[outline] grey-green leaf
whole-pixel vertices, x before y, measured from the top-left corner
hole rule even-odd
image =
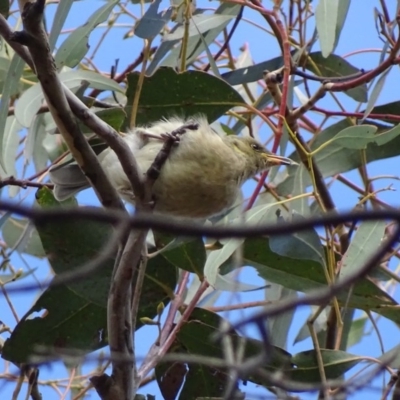
[[[366,221],[361,223],[356,232],[355,235],[342,259],[339,275],[339,279],[343,279],[349,275],[355,273],[371,256],[380,246],[385,233],[386,223],[385,221]]]
[[[388,74],[391,70],[391,68],[389,68],[380,75],[369,97],[369,98],[366,109],[364,112],[363,119],[361,120],[365,120],[368,116],[372,110],[376,103],[381,92],[383,88]]]
[[[118,0],[111,0],[94,12],[85,24],[73,31],[61,45],[56,54],[55,59],[56,64],[59,69],[64,66],[75,67],[83,58],[89,49],[88,40],[90,34],[97,25],[107,20],[107,19]]]
[[[222,26],[229,22],[233,17],[232,15],[212,14],[214,15],[203,14],[199,14],[193,16],[190,21],[189,30],[189,37],[198,36],[199,32],[203,34],[204,33],[212,29],[217,29]],[[166,41],[177,40],[183,38],[185,29],[185,26],[181,26],[173,32],[165,36],[163,40]]]
[[[328,57],[332,52],[334,47],[336,30],[336,25],[338,14],[338,7],[339,5],[338,0],[320,0],[317,5],[315,10],[316,26],[318,33],[321,48],[323,57]]]
[[[170,19],[172,15],[173,9],[170,7],[166,12],[162,12],[158,13],[158,9],[161,2],[161,0],[156,0],[151,4],[146,12],[143,16],[138,22],[135,28],[135,35],[143,39],[152,39],[162,30],[165,25]]]
[[[5,143],[5,134],[6,124],[8,120],[7,115],[8,115],[9,101],[11,96],[18,92],[19,81],[24,69],[25,63],[19,56],[18,54],[15,54],[10,64],[9,70],[7,73],[2,92],[1,96],[0,109],[0,149],[4,149]],[[3,169],[6,169],[5,164],[4,155],[4,151],[1,151],[0,164]]]
[[[57,40],[60,34],[62,28],[68,15],[74,0],[63,0],[59,1],[53,21],[52,26],[49,37],[49,42],[50,50],[53,51]]]
[[[320,76],[332,77],[336,77],[340,78],[355,74],[361,71],[346,60],[334,54],[330,54],[326,59],[321,52],[314,52],[309,54],[310,61],[307,61],[305,67],[309,70]],[[344,92],[350,97],[359,102],[368,102],[368,93],[367,84],[362,85]]]
[[[365,149],[367,144],[373,141],[375,134],[377,130],[377,127],[372,125],[359,125],[357,126],[353,126],[345,129],[338,134],[333,139],[336,143],[345,148],[354,149]]]

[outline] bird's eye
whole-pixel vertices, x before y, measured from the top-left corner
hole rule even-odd
[[[260,145],[256,143],[252,143],[251,145],[252,149],[253,149],[257,151],[261,151],[262,149]]]

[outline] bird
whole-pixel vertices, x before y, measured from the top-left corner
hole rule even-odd
[[[184,218],[205,219],[223,214],[233,206],[244,182],[275,165],[296,165],[291,159],[273,154],[251,136],[241,136],[231,135],[221,136],[212,129],[204,115],[196,115],[189,118],[172,117],[160,120],[148,126],[137,127],[123,136],[136,159],[140,172],[145,174],[162,148],[167,135],[189,124],[193,125],[194,129],[188,129],[179,136],[179,140],[172,148],[152,188],[155,213]],[[54,185],[54,195],[57,200],[62,201],[84,189],[91,186],[77,164],[54,165],[49,172],[50,178]],[[99,154],[99,161],[110,181],[124,200],[134,204],[135,200],[130,183],[124,172],[116,154],[108,148]]]

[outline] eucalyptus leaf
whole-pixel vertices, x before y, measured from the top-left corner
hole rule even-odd
[[[37,355],[40,348],[46,348],[45,360],[58,358],[60,349],[73,349],[76,354],[84,354],[107,345],[107,301],[110,281],[116,254],[112,254],[103,260],[104,265],[90,278],[64,286],[50,287],[43,292],[35,303],[20,320],[2,349],[2,357],[15,363],[32,361],[38,363]],[[99,253],[100,249],[109,238],[112,232],[112,226],[96,221],[90,222],[83,220],[56,221],[49,219],[38,222],[37,227],[44,249],[54,271],[60,273],[79,267]],[[152,318],[157,315],[157,307],[162,301],[165,305],[169,302],[177,281],[176,267],[162,257],[156,260],[151,258],[147,264],[146,274],[139,306],[137,329],[142,326],[140,319],[144,317]],[[41,207],[45,208],[59,206],[68,207],[75,203],[72,199],[61,204],[55,200],[50,190],[43,188],[37,192],[37,199]],[[40,318],[33,314],[46,311]]]
[[[359,226],[348,248],[341,261],[339,276],[339,279],[344,279],[350,274],[352,274],[360,268],[361,268],[380,246],[384,237],[386,226],[386,221],[364,221]]]
[[[10,97],[18,92],[19,81],[23,71],[25,64],[25,62],[20,58],[18,54],[15,54],[12,59],[6,76],[1,95],[0,110],[0,149],[2,149],[0,159],[0,166],[5,170],[7,169],[4,154],[5,142],[11,138],[5,138],[6,132],[6,124],[10,124],[8,114]],[[19,100],[17,104],[18,106]]]
[[[346,60],[334,54],[330,54],[326,59],[321,52],[313,52],[308,55],[309,59],[305,65],[306,68],[319,76],[332,77],[336,77],[340,78],[355,74],[361,71],[355,67]],[[368,102],[368,92],[367,85],[363,84],[355,88],[346,91],[345,93],[356,101],[359,102]]]
[[[194,62],[199,55],[205,50],[204,44],[210,46],[221,32],[228,24],[230,20],[228,20],[221,25],[204,33],[202,39],[199,35],[195,35],[189,38],[187,45],[187,55],[186,64],[188,65]],[[154,56],[154,60],[149,67],[146,74],[151,74],[160,62],[161,58],[165,57],[161,64],[162,66],[166,66],[174,68],[177,66],[181,55],[181,46],[176,46],[172,49],[173,45],[176,45],[179,41],[179,39],[174,41],[162,42],[160,47]],[[215,15],[220,15],[236,17],[242,7],[236,4],[222,3],[215,12]],[[194,15],[202,14],[205,10],[196,10]],[[170,32],[174,32],[180,27],[177,27]],[[171,51],[167,56],[166,55],[169,50]]]
[[[3,135],[3,140],[1,150],[1,158],[3,162],[5,173],[10,176],[17,177],[16,161],[16,157],[20,139],[19,132],[22,128],[14,116],[10,116],[6,118],[6,123]]]
[[[29,221],[25,219],[9,218],[2,228],[2,235],[4,240],[9,248],[17,250],[18,252],[27,254],[41,258],[46,257],[37,231],[33,225]]]
[[[339,41],[342,30],[347,17],[348,12],[350,4],[350,0],[338,0],[337,15],[335,34],[335,40],[334,49],[335,49]]]
[[[382,121],[385,121],[389,123],[398,124],[398,118],[397,118],[400,113],[400,101],[395,101],[387,103],[377,106],[376,106],[372,109],[371,113],[376,114],[381,114],[382,116]],[[363,112],[365,113],[365,109]]]
[[[9,15],[10,2],[7,0],[0,0],[0,14],[4,16],[7,19]]]
[[[320,45],[321,47],[323,57],[328,57],[333,50],[335,42],[336,36],[336,30],[338,14],[339,2],[338,0],[319,0],[315,10],[315,15],[316,27],[318,32]]]
[[[246,292],[257,291],[265,288],[265,285],[261,286],[242,282],[238,281],[237,271],[232,271],[231,273],[223,276],[222,275],[218,275],[215,282],[214,286],[215,290],[225,291],[230,292]],[[271,285],[267,285],[268,288]]]
[[[368,317],[367,316],[363,316],[354,320],[353,320],[348,337],[347,344],[347,348],[349,348],[361,342],[361,341],[364,336],[366,325],[368,321]]]
[[[361,156],[360,150],[347,148],[342,146],[333,140],[336,135],[344,129],[353,126],[349,120],[343,120],[330,126],[316,136],[311,145],[312,151],[322,148],[314,155],[314,160],[319,167],[321,173],[324,178],[355,169],[364,164],[364,160]],[[377,160],[383,159],[400,155],[400,128],[397,126],[391,130],[387,130],[387,127],[378,127],[378,134],[371,139],[371,143],[367,144],[366,153],[367,163]],[[297,168],[288,166],[287,170],[289,174],[277,187],[277,192],[283,196],[291,194],[293,188],[295,176]],[[307,187],[311,185],[311,180],[309,176],[305,176],[305,183]],[[298,162],[300,161],[297,154],[293,153],[289,157]],[[322,145],[329,142],[327,146]]]
[[[238,239],[230,238],[224,242],[223,248],[211,251],[208,256],[204,268],[204,275],[210,285],[214,286],[219,272],[219,267],[230,258],[235,251],[243,244],[244,239]],[[231,221],[231,225],[253,224],[254,225],[262,224],[274,220],[274,216],[276,211],[277,205],[272,203],[273,204],[261,205],[253,208],[247,211],[235,219]],[[240,263],[240,258],[236,261]],[[235,263],[235,256],[233,261]]]
[[[316,260],[308,259],[304,257],[293,258],[295,252],[283,247],[284,251],[291,252],[291,256],[285,255],[279,255],[271,250],[269,244],[270,239],[264,238],[255,238],[253,239],[246,239],[243,248],[243,257],[242,264],[236,265],[231,258],[220,267],[220,273],[223,274],[231,271],[232,267],[253,266],[257,271],[259,275],[267,281],[276,283],[295,291],[307,292],[311,290],[327,288],[326,275],[320,261],[317,261],[319,256],[318,253],[307,245],[303,246],[308,254],[304,255],[310,257],[315,257]],[[355,308],[372,311],[376,312],[400,324],[400,316],[396,310],[398,306],[394,299],[377,285],[368,278],[364,278],[356,282],[352,290],[350,300],[348,290],[344,290],[337,295],[338,302],[351,308]],[[297,253],[301,252],[301,248],[299,245]]]
[[[291,309],[281,314],[270,317],[266,319],[265,323],[267,327],[272,345],[285,349],[287,348],[287,342],[289,331],[293,321],[295,310]],[[270,283],[265,290],[265,301],[273,303],[278,302],[281,300],[298,298],[297,292],[286,288],[281,285],[273,283]]]
[[[310,329],[308,324],[308,320],[312,317],[314,317],[316,312],[319,310],[319,306],[311,306],[311,312],[307,320],[303,323],[296,336],[293,343],[294,345],[303,341],[310,338]],[[322,311],[314,321],[313,328],[319,339],[322,335],[322,334],[327,328],[327,323],[328,315],[331,307],[327,307]],[[322,341],[319,340],[320,346]]]
[[[211,251],[207,258],[204,268],[204,275],[210,285],[214,286],[217,279],[219,268],[225,261],[229,259],[232,254],[241,246],[244,241],[243,239],[229,239],[222,249]]]
[[[42,148],[40,141],[43,141],[44,136],[45,132],[45,127],[43,121],[43,115],[37,115],[30,127],[29,127],[26,138],[23,152],[24,154],[24,164],[26,165],[30,163],[34,155],[34,150],[38,151],[41,146]]]
[[[383,354],[378,359],[382,364],[390,367],[394,369],[399,369],[400,367],[400,345],[396,345],[391,349]]]
[[[303,197],[296,199],[296,196],[303,195],[306,191],[306,181],[307,183],[306,177],[308,176],[308,172],[303,163],[297,167],[295,174],[293,190],[292,192],[293,198],[290,204],[291,209],[295,211],[296,213],[305,217],[310,215],[310,208],[308,202],[309,201],[308,197]]]
[[[263,62],[250,66],[237,69],[233,71],[227,72],[222,74],[221,77],[231,85],[237,85],[257,81],[263,78],[264,71],[273,71],[281,67],[283,63],[283,58],[280,56],[264,62]]]
[[[136,125],[143,125],[166,117],[178,115],[184,117],[191,116],[195,113],[205,114],[209,122],[213,122],[231,108],[243,102],[242,97],[232,87],[222,80],[204,72],[196,71],[188,71],[177,74],[172,68],[159,68],[153,76],[144,78],[136,119]],[[127,105],[126,110],[127,114],[124,129],[129,129],[134,96],[139,77],[139,73],[133,73],[128,75]]]
[[[325,257],[324,250],[318,235],[314,229],[310,229],[302,232],[297,232],[289,235],[281,236],[272,236],[269,241],[269,245],[272,251],[280,255],[295,259],[312,260],[321,264],[321,266],[325,266]],[[293,221],[304,220],[304,217],[295,213],[293,215]]]
[[[205,14],[199,14],[197,15],[193,15],[190,21],[189,28],[189,37],[197,36],[206,32],[213,29],[218,29],[226,24],[234,17],[231,15],[215,14],[211,15]],[[167,34],[162,40],[167,41],[182,39],[185,31],[185,26],[181,26],[172,33]]]
[[[100,90],[108,90],[123,93],[122,88],[113,80],[93,71],[77,70],[72,70],[70,71],[62,72],[59,74],[59,78],[69,89],[73,90],[79,88],[84,80],[85,81],[89,82],[89,87]],[[29,127],[43,103],[44,97],[42,90],[41,85],[37,83],[24,92],[20,98],[15,108],[15,115],[21,125],[25,127]]]
[[[388,74],[391,70],[391,68],[389,68],[381,74],[373,88],[368,101],[367,106],[364,112],[363,119],[367,118],[370,113],[375,105],[382,90],[386,81],[386,78]]]
[[[74,30],[64,41],[59,48],[55,56],[55,60],[58,70],[65,66],[72,68],[76,67],[86,54],[89,49],[88,41],[90,33],[94,30],[96,26],[105,21],[106,21],[115,5],[118,3],[118,0],[109,0],[103,6],[96,10],[82,26]]]
[[[338,350],[334,350],[320,349],[325,374],[327,379],[338,379],[346,372],[364,360],[362,357]],[[297,354],[292,357],[292,362],[297,366],[290,374],[290,379],[304,383],[319,383],[321,379],[315,350],[309,350]]]
[[[58,38],[61,32],[61,30],[70,11],[71,7],[75,0],[64,0],[59,2],[56,11],[55,15],[53,19],[52,27],[49,36],[49,46],[51,51],[53,51],[55,47]]]
[[[365,149],[367,144],[373,141],[377,130],[377,126],[367,125],[360,125],[347,128],[342,131],[331,140],[331,142],[326,142],[328,144],[334,141],[339,145],[345,148],[354,149]]]
[[[173,12],[173,8],[171,7],[165,12],[158,13],[158,9],[161,3],[161,0],[155,0],[149,7],[146,12],[143,16],[137,23],[135,27],[135,35],[143,39],[151,39],[155,37],[164,27],[171,17]]]

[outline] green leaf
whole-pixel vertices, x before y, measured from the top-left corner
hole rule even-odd
[[[45,361],[57,357],[56,348],[80,350],[85,353],[107,345],[106,327],[107,323],[107,300],[110,281],[116,254],[105,259],[105,264],[92,276],[87,279],[64,286],[50,287],[41,295],[34,305],[19,322],[4,346],[3,358],[15,362],[26,362],[37,352],[38,346],[45,347],[47,356]],[[60,273],[78,268],[99,253],[105,242],[110,236],[112,229],[110,225],[93,221],[73,220],[65,222],[49,220],[36,225],[44,248],[54,272]],[[176,268],[163,257],[155,257],[148,261],[139,307],[138,319],[145,317],[152,318],[157,315],[157,308],[160,302],[167,304],[177,281]],[[60,205],[53,197],[51,191],[41,188],[36,196],[41,207],[59,207]],[[32,313],[47,311],[43,316],[33,318]],[[139,321],[136,330],[142,326]],[[68,200],[69,205],[73,202]]]
[[[399,136],[400,132],[400,124],[398,124],[398,125],[391,129],[379,134],[375,136],[373,142],[380,146],[384,145],[390,142],[398,136]]]
[[[14,116],[10,116],[6,118],[6,123],[3,135],[3,140],[1,150],[1,157],[3,166],[6,174],[16,177],[17,176],[16,163],[16,157],[20,138],[18,134],[21,128],[20,124],[17,121]]]
[[[71,89],[75,89],[80,87],[83,81],[89,82],[89,87],[100,90],[105,90],[114,91],[118,93],[124,93],[123,89],[118,83],[111,79],[103,75],[93,71],[77,70],[70,70],[72,71],[63,72],[58,75],[60,79],[67,87]]]
[[[334,54],[330,54],[326,59],[321,52],[314,52],[309,54],[309,58],[304,66],[309,70],[319,76],[334,77],[346,77],[350,75],[358,73],[359,69],[356,68],[344,59]],[[368,93],[367,84],[362,85],[344,92],[353,99],[359,102],[368,102]]]
[[[203,276],[203,270],[205,262],[206,257],[206,253],[203,240],[201,238],[197,238],[183,243],[173,249],[162,252],[160,256],[164,257],[170,263],[180,269],[195,273],[202,278]]]
[[[193,63],[203,51],[205,51],[204,42],[209,47],[214,41],[224,28],[228,25],[229,21],[225,21],[222,25],[208,31],[203,36],[203,40],[199,35],[195,35],[189,38],[187,45],[187,55],[186,64],[188,65]],[[171,67],[175,69],[179,62],[181,55],[181,46],[175,46],[180,40],[175,40],[173,41],[163,42],[154,57],[154,62],[152,62],[145,74],[150,74],[154,72],[155,68],[160,62],[162,58],[166,55],[169,50],[171,50],[161,63],[161,66]],[[241,9],[240,5],[226,3],[222,3],[220,7],[216,10],[215,15],[223,15],[236,17]],[[204,12],[204,10],[197,10],[200,12]],[[175,31],[178,27],[172,30]]]
[[[364,333],[366,325],[368,321],[368,317],[367,316],[363,316],[353,321],[351,326],[350,331],[348,336],[347,345],[348,348],[361,342],[362,338],[364,337]]]
[[[322,341],[322,339],[325,339],[325,332],[327,327],[327,323],[328,315],[330,311],[331,307],[326,307],[318,316],[313,323],[313,329],[317,335],[318,341],[321,347],[324,347],[325,340]],[[315,317],[315,312],[319,311],[319,307],[315,306],[311,306],[311,310],[310,314],[299,330],[295,338],[293,343],[294,345],[303,341],[307,339],[311,336],[308,321],[311,317]]]
[[[6,124],[10,120],[7,117],[9,109],[9,105],[10,97],[18,93],[19,85],[19,81],[23,71],[25,63],[16,53],[13,57],[8,70],[3,87],[3,90],[1,95],[0,110],[0,149],[2,149],[0,160],[0,165],[3,169],[7,169],[6,168],[4,157],[4,153],[6,128]],[[20,102],[18,100],[17,104]]]
[[[146,12],[136,25],[134,31],[136,36],[145,39],[151,39],[158,35],[163,28],[170,19],[173,11],[171,6],[166,12],[162,12],[158,13],[158,9],[161,3],[161,0],[156,0],[151,4]]]
[[[345,373],[356,365],[364,360],[363,358],[340,350],[333,350],[321,349],[321,354],[323,362],[325,374],[327,379],[338,379]],[[317,383],[321,382],[321,379],[316,358],[316,354],[315,350],[311,350],[299,353],[292,357],[292,361],[296,366],[296,368],[291,370],[288,376],[289,378],[302,383]]]
[[[386,225],[386,221],[366,221],[361,223],[356,232],[355,235],[341,261],[341,266],[339,274],[339,279],[343,279],[359,270],[380,246],[385,233]]]
[[[0,0],[0,14],[4,16],[7,19],[9,15],[9,12],[10,4],[9,0]]]
[[[292,196],[295,197],[302,194],[306,193],[306,187],[308,172],[304,164],[300,164],[297,168],[294,179],[294,186],[292,192]],[[306,217],[310,215],[310,208],[308,203],[309,199],[308,197],[302,197],[297,199],[293,199],[290,203],[290,208],[300,215]]]
[[[386,81],[386,78],[388,74],[391,70],[391,68],[389,68],[381,74],[372,90],[371,94],[370,94],[366,109],[363,116],[363,121],[367,118],[377,101]]]
[[[294,315],[296,310],[294,308],[283,313],[267,318],[265,322],[270,336],[271,344],[278,347],[285,349],[287,348],[287,341],[289,333],[293,320]],[[297,298],[298,296],[297,292],[293,291],[275,283],[270,283],[265,290],[265,300],[272,303],[278,303],[280,300]]]
[[[188,367],[188,371],[185,377],[185,382],[179,397],[181,399],[198,399],[199,397],[215,399],[222,398],[228,383],[230,382],[230,378],[226,371],[218,370],[214,368],[203,365],[190,364]],[[237,391],[238,387],[238,383],[234,384]]]
[[[294,233],[290,235],[280,236],[272,236],[269,241],[270,249],[276,254],[294,259],[311,260],[320,263],[321,267],[325,265],[325,257],[324,250],[318,235],[314,228],[306,231]],[[295,221],[304,220],[304,218],[297,214],[293,214],[292,220]]]
[[[172,68],[160,68],[152,77],[145,77],[141,93],[136,121],[137,125],[143,125],[172,115],[189,116],[198,113],[205,114],[210,122],[215,120],[231,108],[239,103],[243,102],[242,97],[229,85],[222,80],[206,73],[197,71],[189,71],[177,74]],[[125,124],[129,124],[134,96],[139,77],[139,73],[133,73],[128,75],[127,106],[127,113],[128,117]]]
[[[208,256],[204,268],[204,275],[210,285],[214,286],[219,272],[219,268],[243,243],[245,239],[236,239],[230,238],[223,242],[224,244],[221,249],[211,251]],[[255,225],[264,223],[267,221],[274,221],[277,204],[272,203],[271,204],[263,205],[252,208],[230,222],[231,225],[237,224],[238,226],[242,225],[245,220],[247,224],[253,224]]]
[[[218,315],[202,309],[195,309],[189,321],[183,325],[177,335],[178,346],[189,354],[220,358],[223,359],[223,349],[220,344],[212,339],[215,334],[219,332],[222,320]],[[316,383],[321,381],[320,377],[318,367],[314,350],[306,351],[297,354],[293,356],[278,347],[271,346],[268,351],[269,357],[267,361],[262,367],[269,371],[281,371],[287,378],[304,383]],[[321,349],[321,353],[325,372],[328,379],[336,379],[363,360],[361,357],[341,351]],[[229,335],[235,350],[242,339],[245,343],[244,358],[247,362],[249,358],[259,355],[264,343],[257,340],[246,338],[241,338],[234,333]],[[256,383],[261,383],[259,378],[250,376],[246,379]],[[268,386],[270,382],[264,381],[263,384]]]
[[[237,274],[234,270],[232,273],[222,276],[223,275],[218,275],[215,282],[214,286],[213,286],[215,290],[220,291],[224,291],[236,293],[239,292],[244,292],[257,291],[265,288],[266,285],[259,286],[261,285],[248,284],[237,280]]]
[[[325,58],[329,56],[333,50],[335,42],[336,31],[336,27],[338,15],[338,9],[339,5],[338,0],[320,0],[317,5],[315,11],[315,15],[316,27],[318,32],[320,45],[321,46],[322,54]]]
[[[2,236],[8,247],[13,248],[15,247],[18,252],[29,254],[36,257],[43,258],[45,254],[37,231],[29,221],[25,219],[9,218],[2,228]]]
[[[366,149],[367,144],[373,141],[378,127],[371,125],[359,125],[357,126],[353,126],[345,129],[335,136],[331,141],[325,144],[330,144],[331,142],[336,141],[336,143],[344,148],[355,149]]]
[[[231,270],[232,267],[253,266],[257,271],[259,275],[267,281],[279,284],[289,289],[302,292],[306,292],[315,289],[327,288],[326,280],[323,268],[319,262],[315,260],[302,259],[279,255],[272,251],[269,246],[270,240],[265,238],[246,239],[243,248],[243,260],[241,265],[235,265],[230,258],[221,268],[220,273],[223,274]],[[367,278],[360,280],[354,285],[350,299],[348,299],[348,290],[345,290],[337,295],[339,303],[351,308],[355,308],[372,311],[376,312],[400,324],[400,314],[395,312],[398,306],[396,302],[383,290]],[[313,251],[304,246],[305,251],[309,253],[309,257],[313,257]],[[301,247],[299,247],[297,253],[301,253]],[[317,259],[318,254],[314,253]]]
[[[188,367],[189,367],[186,363],[174,362],[162,362],[156,364],[155,371],[155,375],[161,394],[164,399],[175,399],[180,391],[183,383],[185,382],[185,376],[187,375]],[[178,349],[174,344],[173,348],[176,353],[178,351],[183,352],[185,350],[181,348]]]
[[[233,17],[232,15],[212,14],[214,15],[202,14],[192,15],[192,18],[190,19],[189,32],[189,37],[191,37],[199,35],[199,31],[202,34],[212,29],[221,29],[221,27],[226,25]],[[180,26],[172,33],[167,34],[163,39],[165,41],[177,40],[182,39],[184,34],[185,28],[184,26]]]
[[[212,286],[214,286],[218,276],[219,268],[226,260],[230,258],[235,251],[243,244],[244,240],[242,239],[229,239],[222,248],[217,250],[211,251],[207,258],[204,268],[204,275],[208,283]]]
[[[113,108],[104,109],[95,111],[95,114],[105,122],[113,128],[118,131],[120,130],[123,122],[126,116],[123,108],[119,107],[111,107]],[[78,120],[82,133],[90,133],[93,131],[85,125],[85,124]]]
[[[25,145],[23,149],[24,159],[24,166],[28,165],[31,161],[33,157],[34,150],[38,150],[37,141],[43,141],[44,136],[46,135],[44,122],[43,121],[44,115],[37,115],[33,122],[28,130],[25,142]]]
[[[335,40],[334,49],[335,49],[339,41],[340,36],[348,13],[348,11],[350,4],[350,0],[339,0],[337,11],[338,15],[337,16],[335,34]]]
[[[111,79],[92,71],[76,70],[71,70],[59,74],[60,79],[69,89],[73,90],[80,87],[83,81],[89,82],[89,87],[100,90],[108,90],[123,93],[123,91],[119,84]],[[21,125],[26,127],[30,127],[34,119],[42,104],[44,97],[41,86],[37,83],[24,92],[20,98],[15,108],[15,115]]]
[[[76,67],[86,54],[89,48],[88,41],[90,33],[94,30],[96,26],[105,21],[106,21],[115,5],[118,3],[118,0],[109,0],[106,4],[94,12],[85,24],[73,31],[60,46],[55,56],[55,60],[58,70],[65,66],[72,68]]]
[[[49,46],[51,51],[53,51],[55,47],[58,38],[61,32],[61,30],[70,11],[71,7],[75,0],[64,0],[59,2],[53,19],[52,26],[49,37]]]
[[[74,349],[74,354],[78,355],[78,351],[87,352],[95,350],[106,345],[106,328],[107,324],[106,309],[90,302],[72,293],[68,287],[48,288],[39,298],[34,305],[21,319],[4,345],[1,357],[15,363],[48,361],[57,357],[57,350],[69,348]],[[33,317],[34,313],[41,313],[40,316]],[[40,357],[35,361],[35,356]]]
[[[223,320],[219,315],[200,308],[195,308],[188,322],[183,325],[177,335],[178,342],[184,347],[189,354],[198,354],[203,356],[216,357],[222,359],[224,355],[222,346],[217,341],[213,340],[213,335],[219,332]],[[274,346],[271,346],[268,359],[263,367],[273,370],[286,365],[290,365],[290,355],[284,350]],[[259,354],[263,344],[263,342],[249,338],[242,338],[235,333],[229,335],[232,340],[234,348],[238,345],[241,339],[245,340],[245,348],[244,353],[246,357],[251,357]]]
[[[236,70],[224,73],[221,76],[225,81],[232,85],[235,85],[253,82],[262,79],[264,71],[273,71],[277,69],[282,66],[283,60],[281,56],[248,67],[236,69]]]
[[[400,345],[397,345],[390,350],[386,352],[381,356],[377,359],[384,365],[390,367],[394,369],[399,369],[400,367]]]
[[[357,168],[364,164],[360,152],[361,150],[345,148],[337,143],[333,138],[344,129],[353,126],[349,120],[342,120],[326,129],[316,136],[312,143],[311,148],[314,151],[329,141],[330,144],[320,149],[315,155],[314,160],[319,167],[322,175],[325,178]],[[366,154],[367,162],[370,162],[395,156],[400,154],[400,139],[399,135],[400,131],[398,126],[388,131],[386,127],[380,126],[378,135],[373,138],[373,142],[367,145]],[[277,191],[281,196],[290,195],[293,188],[297,167],[287,167],[289,174],[285,180],[277,186]],[[299,157],[296,153],[292,153],[289,157],[295,161],[299,161]],[[306,186],[310,186],[311,182],[310,177],[306,174],[305,179]]]
[[[383,115],[381,120],[389,123],[398,124],[398,115],[400,115],[400,101],[396,101],[388,103],[382,105],[376,106],[372,109],[371,113],[375,114],[379,114]],[[365,109],[363,112],[365,113]]]
[[[10,68],[10,62],[11,62],[9,58],[5,56],[1,56],[0,59],[0,92],[4,91],[3,90],[4,84],[6,81],[7,74]]]

